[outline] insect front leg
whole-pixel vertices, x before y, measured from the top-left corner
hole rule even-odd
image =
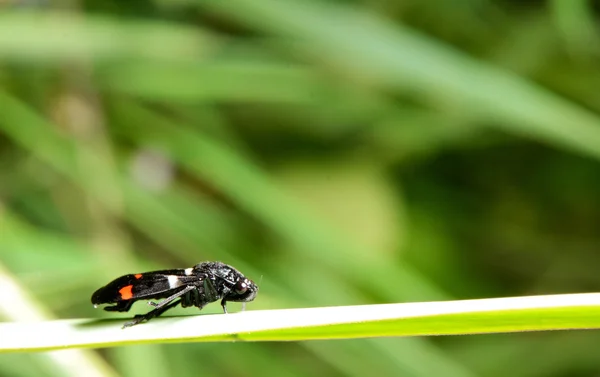
[[[227,308],[226,305],[226,298],[229,293],[230,293],[231,289],[226,287],[223,292],[223,298],[221,301],[221,305],[223,309],[224,313],[224,314],[228,314]]]

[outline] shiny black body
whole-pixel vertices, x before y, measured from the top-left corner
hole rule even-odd
[[[135,301],[141,300],[164,299],[158,302],[147,302],[155,308],[146,314],[135,316],[134,320],[126,323],[124,327],[132,326],[151,319],[180,304],[184,307],[196,306],[201,310],[206,304],[220,300],[223,311],[227,313],[226,305],[227,301],[236,302],[249,302],[255,299],[258,289],[257,285],[233,267],[220,262],[203,262],[191,268],[154,271],[138,274],[131,274],[120,277],[93,293],[91,300],[95,307],[100,304],[116,304],[103,309],[109,311],[128,312]]]

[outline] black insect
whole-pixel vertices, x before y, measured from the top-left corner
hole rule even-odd
[[[158,302],[148,301],[149,305],[154,306],[153,310],[143,315],[136,315],[133,320],[124,324],[123,328],[135,325],[159,316],[166,311],[180,304],[184,307],[197,306],[200,310],[209,303],[220,300],[224,313],[228,313],[226,306],[227,301],[245,303],[254,300],[258,291],[258,286],[233,267],[220,262],[203,262],[191,268],[183,269],[162,270],[136,274],[131,274],[120,277],[94,292],[91,299],[92,304],[96,307],[100,304],[116,304],[103,309],[109,311],[128,312],[135,301],[141,300],[164,299]]]

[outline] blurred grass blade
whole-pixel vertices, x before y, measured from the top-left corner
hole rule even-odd
[[[389,297],[389,301],[446,298],[444,293],[408,265],[392,265],[385,261],[375,260],[371,262],[339,258],[331,251],[338,250],[340,255],[360,247],[327,229],[327,225],[306,210],[270,181],[264,172],[235,151],[209,138],[193,132],[184,126],[171,128],[171,122],[159,120],[158,116],[130,102],[129,119],[136,119],[133,123],[124,124],[115,130],[148,145],[158,146],[167,151],[184,166],[199,176],[207,179],[237,202],[243,208],[254,214],[290,240],[318,260],[327,261],[333,268],[341,270],[344,263],[348,267],[347,271],[362,271],[362,274],[348,273],[354,279],[363,281]],[[18,100],[8,94],[0,92],[0,106],[4,109],[0,117],[0,126],[7,135],[74,181],[95,197],[101,199],[106,195],[100,188],[93,186],[89,180],[81,180],[70,168],[75,165],[76,148],[68,139],[53,132],[51,125]],[[374,280],[369,278],[370,273],[389,276],[388,280]],[[368,254],[369,250],[357,250],[352,254]],[[47,142],[41,145],[35,141],[42,136]],[[404,290],[398,287],[411,287]],[[263,201],[266,196],[270,201]],[[102,202],[110,205],[109,201]]]
[[[199,58],[211,53],[217,42],[206,33],[202,33],[199,28],[192,28],[161,22],[115,20],[110,18],[94,17],[48,12],[40,13],[36,12],[0,13],[0,57],[8,59],[23,60],[30,60],[38,62],[67,61],[80,58],[93,59],[97,61],[129,58],[162,61],[187,61]]]
[[[15,321],[42,321],[50,316],[26,291],[22,289],[15,280],[4,268],[0,263],[0,316]],[[68,351],[57,351],[46,354],[40,362],[59,371],[64,376],[80,376],[84,374],[91,377],[116,377],[117,373],[102,359],[96,354],[92,352],[79,350],[70,350]],[[10,342],[9,335],[0,329],[0,349]],[[26,333],[11,335],[18,338],[27,336]],[[5,324],[19,325],[27,322],[10,322]],[[38,337],[42,334],[38,333]]]
[[[593,54],[596,55],[600,52],[598,45],[599,40],[597,30],[597,26],[591,0],[573,0],[569,1],[551,0],[549,5],[553,19],[565,42],[566,47],[570,50],[576,58],[579,55],[586,57]]]
[[[127,111],[130,122],[115,127],[115,132],[130,138],[141,145],[150,145],[166,151],[183,167],[210,182],[233,200],[242,208],[255,215],[302,250],[302,257],[310,257],[323,263],[328,263],[333,270],[349,271],[350,278],[371,286],[391,301],[399,300],[436,299],[444,299],[448,296],[407,264],[392,265],[386,260],[375,258],[371,259],[341,258],[336,257],[343,254],[362,255],[369,255],[370,250],[347,240],[324,221],[303,206],[290,195],[276,185],[262,169],[247,158],[226,145],[197,132],[183,124],[177,124],[143,107],[130,102],[120,101],[112,105],[116,111]],[[385,280],[370,279],[377,274],[389,277]],[[406,290],[400,287],[411,287]],[[360,275],[354,272],[361,271]]]
[[[123,319],[115,320],[66,320],[58,321],[0,324],[0,352],[16,352],[84,347],[104,347],[134,344],[215,341],[294,341],[318,339],[332,339],[490,333],[572,329],[600,329],[600,293],[557,295],[454,301],[314,308],[279,310],[253,311],[226,315],[203,315],[178,318],[159,318],[145,324],[122,330]]]
[[[111,89],[149,99],[175,101],[230,101],[298,103],[309,104],[319,101],[330,102],[335,93],[322,83],[322,78],[307,69],[274,62],[253,62],[231,59],[219,59],[202,63],[182,64],[150,64],[143,62],[115,65],[102,70],[103,84]]]
[[[411,92],[416,97],[448,112],[469,115],[512,133],[546,142],[600,159],[600,118],[595,114],[565,99],[538,85],[510,72],[476,60],[457,50],[400,25],[393,24],[385,19],[349,6],[305,0],[232,0],[228,1],[195,1],[202,6],[218,9],[255,28],[272,34],[295,39],[287,44],[315,58],[322,64],[335,66],[353,80],[373,82],[381,87]]]

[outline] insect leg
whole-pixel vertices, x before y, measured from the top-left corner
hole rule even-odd
[[[224,313],[224,314],[228,314],[228,312],[226,306],[226,300],[224,297],[221,302],[221,305],[223,309]]]
[[[116,305],[104,307],[105,312],[106,311],[110,311],[125,312],[129,311],[134,302],[134,300],[128,300],[126,301],[121,301],[116,304]]]
[[[136,315],[133,320],[124,324],[123,328],[132,326],[159,316],[166,311],[179,304],[180,304],[181,300],[173,301],[182,296],[196,287],[193,286],[188,286],[176,293],[170,296],[159,303],[154,305],[155,309],[143,315]]]
[[[180,303],[180,300],[169,303],[171,304],[160,307],[162,308],[155,309],[143,315],[136,315],[133,320],[125,323],[122,328],[130,327],[143,322],[159,316],[166,311],[176,306]]]
[[[203,281],[204,293],[207,302],[212,302],[216,301],[219,297],[219,294],[213,283],[210,279],[206,279]]]
[[[174,294],[157,303],[150,301],[149,300],[148,305],[152,306],[156,309],[158,309],[168,304],[168,303],[192,290],[196,287],[194,286],[186,286],[185,288]]]
[[[228,312],[226,306],[226,298],[229,293],[232,290],[226,287],[223,291],[223,298],[221,301],[221,305],[223,309],[224,313],[224,314],[228,314]]]

